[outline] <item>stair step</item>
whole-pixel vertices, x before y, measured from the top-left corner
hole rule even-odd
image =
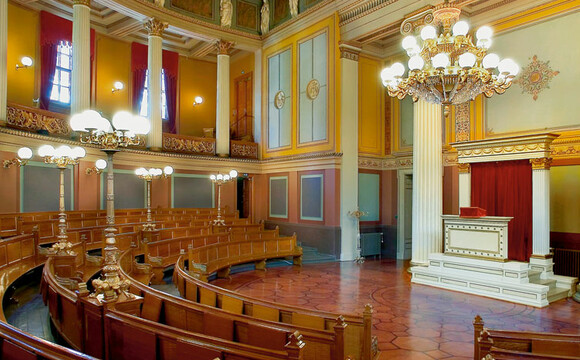
[[[538,279],[540,280],[530,281],[530,283],[532,283],[542,285],[549,286],[550,291],[551,290],[556,288],[556,280],[552,279]]]
[[[551,303],[558,300],[565,299],[568,297],[569,289],[563,288],[552,288],[548,293],[548,302]]]
[[[529,270],[528,272],[528,276],[529,282],[533,283],[537,283],[537,281],[541,281],[540,276],[542,272],[541,271],[533,270]]]

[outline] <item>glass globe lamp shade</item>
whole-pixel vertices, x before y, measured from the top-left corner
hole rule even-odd
[[[515,77],[519,71],[519,66],[511,59],[507,58],[500,61],[498,65],[498,70],[500,74],[509,75],[514,75]]]
[[[233,169],[229,172],[229,176],[232,178],[236,178],[238,176],[238,172],[234,169]]]
[[[194,99],[194,104],[197,105],[202,104],[203,102],[203,98],[200,96],[196,96]]]
[[[405,71],[405,66],[398,62],[396,63],[395,63],[391,66],[391,70],[395,78],[396,77],[402,77]]]
[[[420,70],[422,69],[424,65],[424,61],[420,56],[416,55],[414,56],[413,56],[409,59],[408,66],[410,70]]]
[[[211,176],[210,174],[210,180],[215,181],[216,179],[216,175],[212,174]]]
[[[392,81],[394,80],[394,76],[390,67],[386,68],[385,68],[382,70],[380,75],[383,82],[383,83],[387,83]]]
[[[95,167],[100,170],[102,170],[106,168],[107,166],[107,161],[103,159],[98,159],[95,163]]]
[[[126,111],[119,111],[114,115],[112,120],[114,128],[117,130],[126,131],[131,129],[132,127],[132,122],[133,116],[130,112]]]
[[[38,155],[42,157],[50,157],[54,155],[55,151],[54,147],[50,145],[42,145],[38,150]]]
[[[440,69],[448,66],[450,62],[449,57],[447,53],[440,53],[435,55],[432,59],[432,63],[433,67]]]
[[[120,81],[115,81],[114,84],[114,89],[118,90],[122,90],[124,87],[124,83]]]
[[[223,180],[223,175],[222,174],[218,174],[216,178],[218,179],[216,180]]]
[[[479,28],[476,33],[476,36],[478,40],[491,40],[491,38],[493,34],[493,30],[488,26],[483,26]]]
[[[54,153],[54,157],[57,158],[63,158],[65,157],[72,158],[72,150],[69,146],[65,145],[63,145],[55,149]]]
[[[151,167],[148,171],[148,174],[152,176],[156,175],[156,169],[152,168]]]
[[[489,49],[490,48],[492,44],[492,40],[490,39],[479,39],[476,44],[477,46],[485,49]]]
[[[427,40],[434,39],[437,37],[437,33],[435,28],[433,26],[429,25],[426,25],[421,31],[421,37],[424,41]]]
[[[482,62],[482,66],[486,69],[492,69],[497,67],[500,61],[500,59],[498,55],[494,53],[489,53],[483,58]]]
[[[174,169],[170,166],[166,166],[163,171],[166,176],[172,175],[174,171]]]
[[[223,177],[224,181],[226,181],[230,180],[230,176],[227,174],[226,173]]]
[[[80,114],[82,122],[82,126],[86,129],[99,129],[102,117],[99,113],[93,110],[85,110]]]
[[[157,176],[159,176],[163,174],[163,170],[159,168],[156,168],[155,171]]]
[[[17,152],[18,159],[19,158],[23,160],[28,160],[32,158],[33,154],[32,150],[30,148],[26,147],[21,147]]]
[[[455,23],[452,29],[454,37],[455,36],[466,36],[469,30],[469,24],[465,21],[457,21],[459,22]]]
[[[28,67],[30,67],[33,63],[33,62],[32,58],[28,57],[29,56],[25,56],[21,58],[21,62],[23,66]]]
[[[135,134],[144,135],[148,134],[150,130],[150,123],[148,119],[144,117],[140,116],[134,116],[133,120],[132,121],[133,126],[129,130]]]
[[[463,68],[472,68],[475,64],[476,60],[476,56],[474,54],[470,53],[464,53],[459,56],[459,66]]]
[[[415,37],[410,35],[406,37],[405,37],[402,42],[402,46],[404,50],[408,51],[411,49],[412,49],[419,45],[417,45],[417,41]]]
[[[72,115],[69,121],[70,126],[72,130],[77,132],[82,131],[86,131],[85,126],[83,119],[83,116],[80,114],[76,114]]]
[[[72,156],[74,159],[78,159],[82,158],[86,156],[86,152],[84,148],[80,147],[74,147],[71,152]]]

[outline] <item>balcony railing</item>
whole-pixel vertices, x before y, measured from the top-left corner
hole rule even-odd
[[[7,126],[27,131],[36,132],[43,132],[53,136],[68,137],[72,133],[68,123],[68,115],[56,113],[45,110],[34,108],[12,103],[9,103],[7,107]]]
[[[212,156],[216,154],[216,140],[213,138],[208,138],[189,136],[167,133],[163,133],[163,151],[189,154],[206,155]]]

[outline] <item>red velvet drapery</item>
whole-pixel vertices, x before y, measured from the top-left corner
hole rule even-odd
[[[511,216],[515,218],[509,222],[508,233],[508,256],[510,260],[528,261],[532,251],[532,168],[528,160],[516,160],[499,162],[475,163],[471,165],[471,202],[472,206],[480,207],[487,210],[487,216]]]
[[[72,42],[72,22],[68,20],[44,11],[40,11],[40,25],[41,29],[40,34],[41,58],[40,60],[41,70],[41,81],[40,104],[40,108],[44,109],[48,109],[52,87],[52,82],[54,77],[56,66],[56,60],[58,45],[61,41]],[[93,29],[90,30],[90,50],[91,72],[92,74],[92,65],[94,58],[94,51],[95,33]]]
[[[163,50],[162,57],[162,66],[164,70],[166,83],[165,84],[168,112],[168,120],[163,123],[163,132],[176,133],[176,113],[177,91],[178,61],[178,54],[175,52]],[[148,62],[148,46],[134,42],[132,45],[132,59],[133,89],[132,104],[135,112],[139,112],[144,88],[144,84]]]

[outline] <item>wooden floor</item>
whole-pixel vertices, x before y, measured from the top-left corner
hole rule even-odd
[[[321,310],[343,313],[362,313],[365,304],[370,302],[374,306],[373,321],[373,334],[378,336],[381,359],[473,359],[473,332],[472,321],[476,314],[480,314],[488,327],[498,329],[522,330],[580,334],[580,304],[570,300],[562,300],[542,309],[409,283],[410,276],[405,267],[407,263],[392,260],[368,261],[361,265],[350,262],[338,262],[290,267],[271,268],[266,271],[250,271],[232,275],[231,280],[219,279],[211,283],[255,297]]]

